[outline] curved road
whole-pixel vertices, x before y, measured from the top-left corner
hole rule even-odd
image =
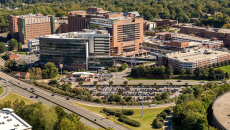
[[[9,82],[7,86],[10,86],[12,90],[13,89],[24,95],[28,95],[28,93],[34,96],[37,95],[41,96],[39,98],[39,99],[42,98],[45,100],[46,100],[53,103],[54,104],[58,105],[71,112],[78,114],[83,118],[87,119],[87,122],[82,122],[85,123],[87,125],[89,125],[95,128],[95,124],[98,126],[103,127],[103,128],[112,126],[117,130],[126,130],[126,128],[122,126],[118,125],[111,121],[104,118],[100,117],[97,115],[82,108],[72,104],[71,102],[64,100],[60,97],[55,95],[54,98],[50,93],[39,88],[23,82],[8,75],[2,72],[0,72],[0,77],[6,80],[13,79],[12,86]],[[30,92],[30,88],[34,88],[35,92],[34,93]],[[23,89],[27,86],[27,90]],[[95,118],[98,121],[94,121]],[[21,84],[19,85],[18,83],[20,82]],[[94,126],[92,125],[93,123],[94,125]],[[18,86],[15,86],[16,85]]]

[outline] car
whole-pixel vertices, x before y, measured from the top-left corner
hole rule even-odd
[[[30,98],[33,98],[33,96],[30,96]]]
[[[54,92],[51,96],[55,96]]]
[[[35,98],[39,98],[39,94],[38,96],[37,94]]]
[[[25,90],[27,90],[27,87],[25,87]]]
[[[222,81],[222,83],[228,83],[226,81]]]
[[[200,81],[200,83],[206,83],[204,81]]]
[[[166,84],[169,84],[169,82],[166,82]]]
[[[21,82],[18,82],[18,84],[21,84]]]
[[[109,128],[115,128],[113,126],[109,126]]]
[[[70,100],[70,97],[69,97],[67,98],[66,99],[66,100]]]
[[[36,91],[32,90],[31,93],[32,91],[32,93]]]
[[[181,80],[177,80],[177,82],[181,82]]]
[[[150,104],[149,107],[155,107],[157,105],[153,104]]]
[[[34,90],[34,88],[29,88],[32,90]]]

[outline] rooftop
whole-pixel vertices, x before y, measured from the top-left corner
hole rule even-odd
[[[216,119],[221,126],[225,127],[225,129],[229,129],[230,127],[230,117],[229,119],[230,115],[230,103],[229,105],[230,99],[230,92],[228,92],[218,97],[215,101],[212,106],[214,118]]]
[[[31,126],[27,123],[14,113],[14,110],[10,108],[3,108],[0,112],[0,129],[3,130],[3,129],[6,130],[12,130],[16,129],[21,130],[28,129],[32,129],[32,126]]]
[[[189,52],[184,52],[186,53],[180,52],[176,52],[167,54],[167,57],[171,59],[178,60],[182,62],[187,62],[192,63],[190,62],[196,63],[198,61],[206,59],[213,59],[218,57],[219,56],[229,54],[229,52],[228,51],[220,50],[204,49],[200,49],[196,50],[192,50]]]
[[[187,26],[183,26],[181,27],[186,27],[199,29],[203,29],[207,31],[213,32],[224,33],[230,33],[230,29],[218,28],[212,28],[204,27],[189,25],[185,25]]]
[[[110,36],[107,30],[97,30],[83,29],[83,31],[74,32],[70,32],[66,33],[54,34],[41,36],[38,38],[55,38],[70,39],[74,38],[79,39],[87,39],[87,36],[86,35],[94,34],[95,35],[102,35],[102,34]]]

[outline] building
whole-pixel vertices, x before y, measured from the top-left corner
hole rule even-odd
[[[147,30],[148,31],[152,31],[152,27],[153,28],[157,27],[157,23],[155,22],[150,22],[146,20],[144,20],[144,24],[143,27],[144,31]]]
[[[175,25],[178,24],[178,20],[164,19],[154,19],[154,22],[158,23],[157,24],[157,26],[164,26],[162,25],[173,26],[175,23]]]
[[[17,55],[11,52],[7,52],[6,54],[5,52],[5,56],[9,59],[12,59],[17,60]]]
[[[143,22],[144,22],[142,17],[140,17],[139,13],[135,11],[126,13],[112,13],[108,11],[105,11],[101,8],[94,7],[90,7],[85,11],[74,11],[68,12],[68,18],[69,30],[70,32],[75,31],[80,31],[83,29],[89,29],[89,28],[93,30],[97,29],[100,30],[107,30],[111,37],[110,40],[110,47],[111,55],[119,55],[123,54],[127,52],[137,53],[139,53],[134,51],[139,51],[139,47],[143,42]]]
[[[66,20],[55,20],[55,33],[57,34],[61,33],[65,33],[69,32],[69,28],[68,21]]]
[[[221,62],[228,60],[230,60],[230,55],[228,51],[221,50],[205,49],[198,49],[196,50],[190,50],[186,52],[187,51],[181,52],[177,52],[166,54],[166,56],[168,59],[168,64],[172,65],[173,68],[177,70],[179,70],[183,68],[187,69],[191,68],[195,69],[198,67],[204,67],[204,66],[216,63]]]
[[[13,109],[9,108],[3,108],[0,112],[0,129],[3,130],[32,130],[32,126],[31,126],[18,116],[15,114]]]
[[[12,71],[11,74],[13,77],[22,78],[26,79],[30,77],[30,73],[26,72],[14,71]]]
[[[39,40],[37,39],[29,39],[28,42],[28,48],[29,52],[33,52],[38,53],[40,48],[39,47]]]
[[[179,51],[186,49],[194,49],[205,48],[209,48],[222,49],[224,45],[223,41],[219,40],[217,40],[217,38],[212,37],[211,39],[199,37],[198,36],[194,36],[185,34],[177,33],[159,33],[158,32],[157,37],[160,40],[164,40],[163,44],[169,48],[170,50]]]
[[[230,29],[216,28],[203,27],[195,26],[181,26],[180,31],[180,33],[190,34],[194,34],[194,35],[206,38],[217,38],[218,40],[222,40],[224,44],[224,46],[228,47],[229,49],[230,45]]]
[[[229,115],[230,117],[229,113],[230,105],[229,107],[229,102],[230,92],[227,92],[219,96],[216,99],[213,103],[212,105],[213,123],[214,127],[218,130],[228,130],[230,127]]]
[[[95,31],[87,29],[85,29],[81,32],[75,32],[56,34],[51,35],[47,35],[39,37],[40,51],[40,61],[42,65],[46,64],[47,62],[51,62],[58,66],[60,65],[58,64],[63,64],[63,70],[73,70],[84,69],[89,70],[88,61],[89,56],[90,56],[101,57],[109,56],[110,51],[110,45],[109,41],[110,35],[107,30],[99,30]],[[104,62],[108,63],[111,67],[113,63],[111,59]],[[92,62],[95,60],[89,60]],[[102,64],[101,62],[98,64]]]
[[[54,16],[43,16],[42,14],[38,14],[34,15],[35,14],[30,14],[30,15],[10,16],[9,17],[9,27],[10,33],[12,36],[14,38],[19,41],[23,43],[27,43],[28,41],[28,39],[33,39],[39,36],[45,35],[49,35],[55,33],[55,23]]]

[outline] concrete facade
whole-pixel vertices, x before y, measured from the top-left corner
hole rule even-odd
[[[173,26],[174,24],[178,24],[178,20],[164,19],[156,19],[153,21],[157,23],[157,26],[164,26],[162,25]]]

